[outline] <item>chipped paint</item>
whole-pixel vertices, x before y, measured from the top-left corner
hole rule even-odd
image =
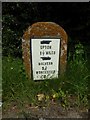
[[[61,50],[61,55],[59,56],[63,56],[65,51],[63,50]]]

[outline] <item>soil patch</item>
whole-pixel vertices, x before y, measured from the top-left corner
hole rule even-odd
[[[76,108],[78,107],[74,108],[76,107],[64,108],[59,104],[54,102],[50,102],[47,106],[32,106],[28,104],[25,104],[24,107],[23,106],[21,110],[17,105],[14,104],[10,106],[9,107],[7,110],[3,110],[3,114],[2,117],[5,118],[88,118],[88,110],[83,108],[84,109],[80,108],[82,109],[78,108],[80,109]]]

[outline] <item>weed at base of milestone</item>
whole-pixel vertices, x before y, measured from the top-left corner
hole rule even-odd
[[[39,103],[38,98],[37,100],[37,95],[44,94],[45,98],[43,104],[47,103],[47,105],[50,100],[55,100],[55,102],[59,101],[59,102],[64,108],[70,106],[70,103],[68,99],[70,95],[74,95],[77,100],[75,100],[75,104],[78,106],[84,105],[85,106],[87,105],[88,87],[88,82],[90,74],[89,73],[86,64],[86,60],[85,62],[82,58],[81,60],[81,54],[79,60],[79,52],[78,55],[75,53],[75,56],[73,61],[68,60],[68,65],[66,73],[58,78],[42,81],[35,82],[35,81],[27,79],[25,71],[23,65],[22,60],[17,58],[3,57],[3,99],[4,103],[8,103],[7,104],[13,101],[18,101],[18,102],[22,107],[26,102],[29,104],[38,105]],[[73,99],[72,96],[71,99]]]
[[[84,49],[83,45],[79,43],[79,45],[78,43],[75,47],[75,53],[73,55],[73,60],[70,60],[69,58],[71,58],[69,53],[69,55],[68,62],[67,76],[69,81],[68,82],[71,88],[71,91],[73,88],[73,92],[77,97],[77,105],[79,106],[83,104],[86,106],[88,104],[87,100],[88,92],[88,77],[86,77],[90,75],[89,71],[87,67],[87,59]]]

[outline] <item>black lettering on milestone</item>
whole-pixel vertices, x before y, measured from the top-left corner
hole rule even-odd
[[[41,44],[48,44],[52,41],[47,41],[43,40],[42,42],[41,40]]]
[[[50,60],[52,58],[50,57],[41,57],[42,60]]]

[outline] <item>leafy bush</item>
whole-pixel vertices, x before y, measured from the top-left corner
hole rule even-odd
[[[88,99],[88,93],[89,95],[88,90],[88,82],[90,74],[88,69],[87,66],[87,58],[84,48],[84,46],[80,43],[76,45],[75,48],[75,53],[73,55],[73,60],[69,61],[68,65],[69,63],[69,66],[67,72],[68,80],[69,80],[68,82],[70,86],[71,91],[78,96],[78,101],[77,99],[78,105],[84,102],[84,104],[88,104],[88,100],[87,97]]]
[[[10,55],[14,57],[20,57],[22,56],[22,52],[21,47],[22,37],[24,33],[24,32],[29,26],[30,25],[32,24],[32,19],[37,19],[37,4],[39,3],[27,3],[27,2],[23,4],[24,3],[20,3],[16,2],[17,3],[3,3],[2,5],[3,9],[2,14],[3,15],[2,18],[3,23],[2,25],[3,29],[2,31],[3,33],[2,38],[2,42],[3,50],[2,48],[3,52],[2,50],[4,56],[6,56]],[[17,13],[18,10],[18,15]]]
[[[21,40],[19,40],[16,33],[14,33],[16,32],[8,28],[4,28],[3,31],[3,41],[2,48],[3,46],[2,52],[4,56],[10,56],[11,55],[15,57],[21,57],[22,53],[21,52]]]

